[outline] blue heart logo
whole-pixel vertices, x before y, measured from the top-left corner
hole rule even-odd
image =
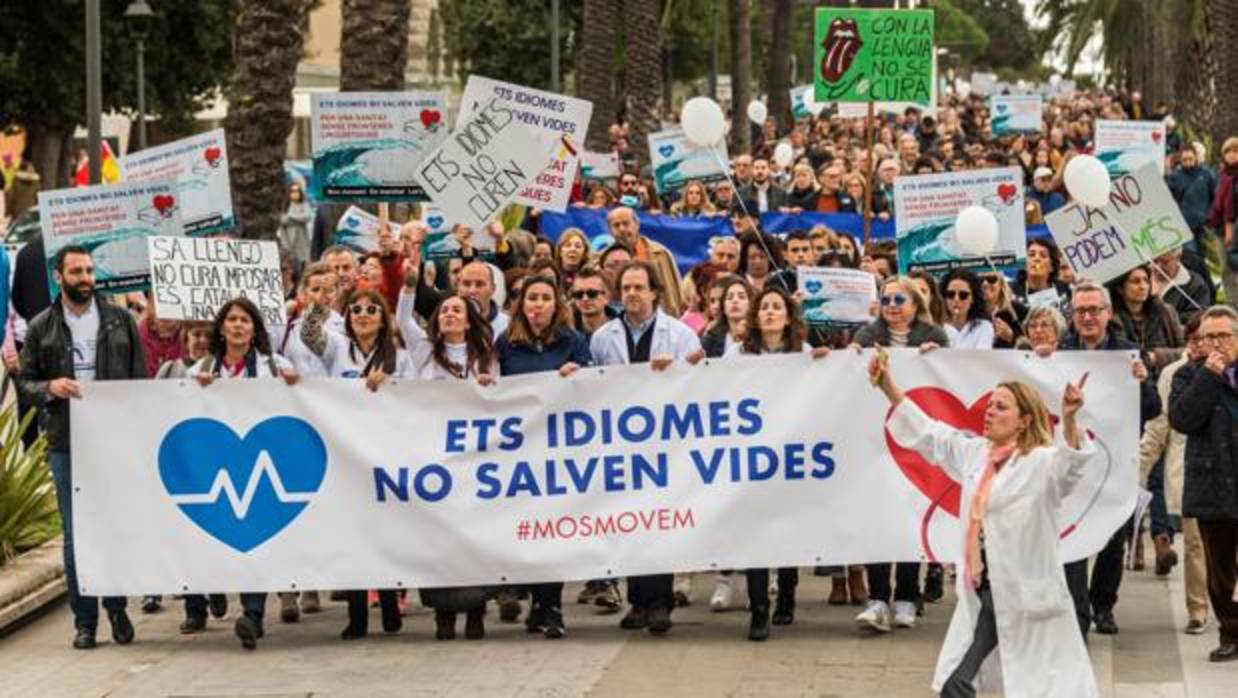
[[[357,228],[361,222],[357,218],[353,217],[348,217],[345,221],[346,226],[350,228]]]
[[[996,105],[996,109],[999,113],[1003,113],[1007,111],[1008,105],[1004,103],[1000,103]]]
[[[659,147],[658,152],[664,157],[669,157],[673,154],[674,150],[674,145],[670,144],[666,144]]]
[[[444,218],[440,215],[432,215],[428,217],[426,222],[429,224],[432,229],[437,229],[444,223]]]
[[[158,454],[160,476],[167,492],[183,513],[206,533],[241,553],[247,553],[276,535],[301,514],[321,485],[326,472],[327,458],[325,444],[316,430],[308,423],[295,417],[280,416],[261,421],[241,439],[227,424],[208,418],[193,418],[180,422],[165,435]]]
[[[814,295],[818,293],[822,290],[823,286],[822,282],[815,280],[810,280],[805,283],[805,288],[809,293]]]

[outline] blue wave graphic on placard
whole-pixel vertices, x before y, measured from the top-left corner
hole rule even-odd
[[[424,149],[420,142],[412,140],[387,138],[337,144],[316,152],[313,157],[315,185],[319,187],[334,186],[379,186],[385,183],[371,180],[363,174],[364,164],[357,161],[368,153],[392,150],[405,150],[421,153]]]
[[[908,264],[920,264],[954,259],[957,255],[951,253],[946,246],[946,242],[952,238],[943,234],[954,225],[951,221],[944,223],[929,223],[918,226],[897,239],[898,256],[902,259],[906,259]]]

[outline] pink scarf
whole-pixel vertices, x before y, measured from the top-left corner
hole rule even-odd
[[[1014,446],[990,447],[985,468],[978,487],[972,498],[966,535],[964,567],[965,579],[972,590],[978,587],[984,569],[984,565],[979,542],[984,514],[987,508],[991,492],[993,477],[1014,452]]]

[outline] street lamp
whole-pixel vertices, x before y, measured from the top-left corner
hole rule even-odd
[[[133,0],[126,9],[124,16],[131,26],[131,31],[136,43],[137,55],[137,88],[138,110],[138,142],[139,150],[145,149],[147,145],[146,122],[144,58],[145,50],[145,41],[150,28],[150,24],[154,14],[149,4],[144,0]]]

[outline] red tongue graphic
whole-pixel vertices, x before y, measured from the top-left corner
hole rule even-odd
[[[1006,183],[998,186],[997,191],[998,194],[1005,203],[1009,203],[1018,191],[1014,184]]]
[[[820,66],[823,79],[828,83],[838,82],[851,66],[862,45],[857,24],[853,19],[836,18],[831,23],[822,45],[826,52]]]

